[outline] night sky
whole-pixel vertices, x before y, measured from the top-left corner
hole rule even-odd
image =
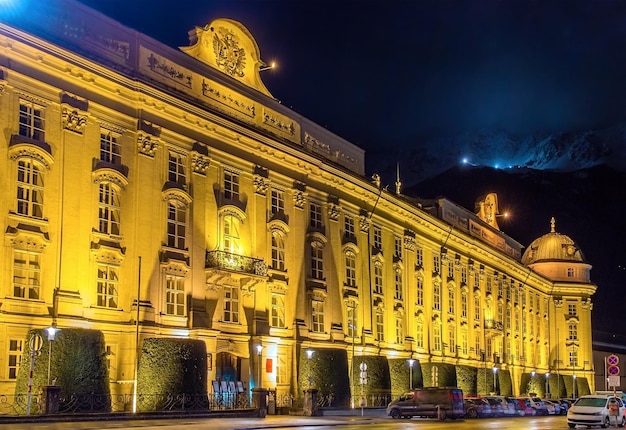
[[[263,79],[270,92],[285,105],[379,157],[388,146],[416,147],[430,152],[429,141],[437,137],[494,129],[512,133],[573,130],[609,125],[626,120],[626,1],[563,0],[559,1],[473,0],[342,1],[276,0],[186,0],[179,3],[161,0],[80,0],[111,17],[172,47],[189,45],[187,31],[221,17],[237,20],[248,28],[257,41],[264,61],[278,61],[278,70],[264,72]]]

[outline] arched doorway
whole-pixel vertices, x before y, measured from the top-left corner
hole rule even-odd
[[[215,377],[217,381],[224,381],[228,382],[233,381],[233,382],[241,380],[241,358],[228,352],[219,352],[216,357],[215,366]]]

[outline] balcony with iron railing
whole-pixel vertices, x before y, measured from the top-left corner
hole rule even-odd
[[[219,250],[206,251],[205,269],[213,269],[224,270],[259,276],[267,276],[267,267],[264,261],[265,260]]]

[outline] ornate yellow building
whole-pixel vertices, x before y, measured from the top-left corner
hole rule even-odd
[[[104,332],[109,356],[112,393],[132,392],[138,348],[145,337],[187,337],[205,340],[210,355],[208,381],[239,380],[297,395],[299,354],[309,348],[344,348],[349,357],[374,355],[509,371],[516,394],[524,375],[554,373],[593,380],[591,344],[591,297],[597,287],[590,282],[589,267],[573,240],[552,228],[522,253],[523,246],[497,229],[497,196],[484,196],[473,213],[445,199],[421,200],[402,195],[399,180],[392,191],[365,176],[364,151],[275,101],[259,77],[267,67],[252,36],[241,24],[223,18],[190,32],[190,46],[175,50],[124,26],[72,0],[56,0],[40,5],[48,19],[0,16],[0,189],[7,191],[0,201],[0,227],[5,234],[0,256],[0,393],[12,392],[28,329],[50,326],[95,328]],[[437,385],[436,375],[424,385]]]

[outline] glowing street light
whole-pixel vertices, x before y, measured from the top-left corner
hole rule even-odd
[[[545,374],[545,395],[547,398],[550,393],[549,392],[549,380],[550,374],[549,372]]]
[[[498,368],[494,366],[492,369],[493,373],[493,389],[494,393],[497,392],[497,385],[496,378],[498,370]]]
[[[258,387],[260,388],[262,384],[261,383],[261,379],[262,375],[261,370],[261,358],[262,354],[263,346],[259,344],[259,345],[256,346],[258,358]]]
[[[47,385],[51,385],[51,362],[52,348],[53,342],[55,338],[56,333],[60,330],[53,325],[45,329],[48,335],[49,347],[48,356],[48,360]]]
[[[413,388],[412,382],[413,384],[412,375],[412,370],[416,360],[411,358],[412,359],[407,360],[409,365],[410,375],[410,390],[414,389]]]
[[[308,360],[308,377],[309,387],[312,386],[313,379],[311,375],[311,359],[314,353],[314,350],[308,349],[306,352]]]

